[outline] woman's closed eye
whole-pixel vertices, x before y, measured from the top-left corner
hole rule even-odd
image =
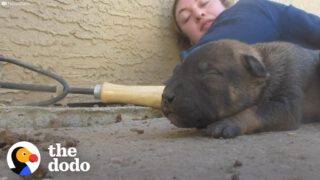
[[[184,18],[183,23],[186,23],[190,20],[191,16],[190,14],[188,17]]]
[[[183,11],[180,15],[180,16],[182,23],[186,23],[190,20],[191,16],[191,14],[189,11],[188,13],[186,9],[184,13]]]

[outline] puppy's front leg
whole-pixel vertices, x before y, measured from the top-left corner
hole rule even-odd
[[[205,131],[206,135],[216,138],[221,138],[219,137],[228,138],[232,138],[242,134],[245,134],[250,133],[262,128],[262,122],[256,113],[257,111],[257,106],[253,106],[235,115],[213,123],[207,126],[206,130]]]
[[[205,131],[206,135],[217,138],[221,137],[224,138],[232,138],[242,134],[247,134],[259,131],[268,131],[272,130],[277,131],[295,129],[299,126],[301,118],[301,100],[291,100],[283,99],[280,101],[271,101],[259,104],[260,105],[253,106],[235,115],[213,123],[207,126]]]

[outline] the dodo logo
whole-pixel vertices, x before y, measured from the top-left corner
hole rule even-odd
[[[38,150],[36,146],[31,143],[24,141],[14,144],[9,150],[7,156],[7,162],[10,169],[17,174],[21,176],[27,176],[32,174],[32,173],[36,171],[40,164],[41,159],[39,150]]]

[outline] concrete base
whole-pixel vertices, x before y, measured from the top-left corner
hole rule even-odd
[[[96,179],[124,180],[161,179],[175,180],[214,179],[221,180],[227,179],[236,180],[240,179],[251,180],[276,180],[280,179],[289,180],[301,179],[320,180],[320,123],[302,125],[297,131],[270,132],[241,136],[234,139],[214,139],[203,136],[202,131],[191,129],[184,129],[175,127],[165,118],[154,118],[162,115],[159,111],[148,108],[140,107],[85,108],[45,108],[23,107],[1,107],[0,112],[0,180],[13,179],[22,179],[9,169],[6,160],[8,149],[15,143],[21,141],[28,141],[34,143],[40,151],[41,157],[41,167],[29,179],[57,179],[61,180]],[[89,162],[92,168],[87,172],[53,172],[48,170],[49,165],[53,160],[48,151],[48,146],[60,143],[62,147],[70,148],[74,146],[77,150],[77,157],[82,162]],[[58,158],[59,162],[75,162],[73,156],[72,157]]]
[[[16,107],[0,107],[0,128],[32,128],[36,129],[41,128],[74,127],[102,126],[114,123],[123,119],[144,119],[160,117],[163,116],[159,110],[146,107],[130,106],[119,107],[79,108],[51,107],[25,107],[20,106]]]

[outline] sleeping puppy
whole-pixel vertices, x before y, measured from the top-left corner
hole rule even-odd
[[[205,129],[206,135],[218,138],[232,138],[242,134],[246,134],[264,131],[277,131],[297,129],[301,122],[320,120],[320,52],[306,49],[287,43],[262,43],[251,46],[234,40],[222,40],[209,43],[192,52],[184,62],[176,67],[172,76],[168,81],[162,95],[162,110],[165,116],[177,127]]]

